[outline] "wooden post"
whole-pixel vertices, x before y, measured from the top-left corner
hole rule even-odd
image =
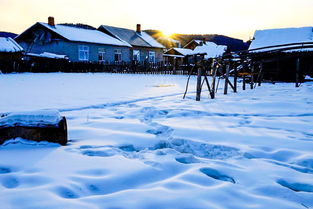
[[[258,82],[258,86],[261,86],[262,79],[263,69],[263,62],[260,63],[260,68]]]
[[[299,76],[300,70],[300,58],[297,58],[296,63],[296,82],[295,86],[296,88],[300,87],[299,80],[299,78],[300,74]]]
[[[175,56],[173,59],[173,74],[176,74],[176,63],[177,61]]]
[[[228,83],[229,71],[230,65],[229,63],[226,67],[226,74],[224,88],[224,95],[227,95],[228,87]]]
[[[245,90],[246,90],[246,75],[244,73],[243,78],[243,84],[242,89]]]
[[[234,92],[237,93],[237,84],[238,74],[237,67],[235,64],[234,69]]]
[[[213,66],[212,68],[213,72],[212,85],[212,89],[211,87],[212,91],[211,98],[214,99],[215,97],[215,90],[216,86],[215,88],[216,82],[217,67],[217,63],[216,65],[215,61],[213,61]]]
[[[201,89],[202,73],[203,69],[202,67],[198,67],[197,79],[197,83],[196,96],[196,101],[200,101],[201,97]]]
[[[254,64],[252,64],[251,70],[251,74],[250,87],[252,90],[254,87]]]

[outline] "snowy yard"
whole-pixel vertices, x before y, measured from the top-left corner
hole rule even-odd
[[[182,99],[187,77],[170,75],[84,74],[54,74],[16,74],[0,75],[0,113],[48,109],[57,109],[67,118],[69,131],[69,144],[63,147],[56,144],[31,142],[22,139],[8,142],[0,147],[0,208],[9,209],[98,209],[184,209],[257,208],[278,209],[313,208],[313,82],[305,83],[299,89],[288,83],[265,84],[253,90],[240,91],[236,94],[223,95],[221,89],[214,100],[209,99],[207,91],[203,93],[201,102],[195,102],[195,77],[191,82],[190,92],[185,100]]]

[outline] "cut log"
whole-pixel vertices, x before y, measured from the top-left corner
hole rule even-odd
[[[62,145],[66,145],[68,140],[67,133],[67,125],[66,118],[61,116],[58,111],[50,111],[29,112],[11,113],[0,115],[0,144],[2,144],[7,140],[18,138],[21,138],[38,142],[42,141],[46,141],[54,143],[58,143]]]

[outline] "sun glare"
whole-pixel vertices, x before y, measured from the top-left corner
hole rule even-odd
[[[167,37],[171,37],[173,34],[173,32],[167,31],[166,30],[164,31],[163,29],[162,34]]]

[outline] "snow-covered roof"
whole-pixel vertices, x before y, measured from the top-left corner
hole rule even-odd
[[[196,45],[199,45],[203,43],[203,40],[193,39],[187,43],[184,47],[184,48],[188,48],[190,44],[191,45],[192,43],[196,43]]]
[[[182,55],[187,56],[187,55],[204,54],[205,52],[205,59],[214,58],[221,56],[226,52],[227,48],[227,46],[222,45],[218,45],[212,42],[206,42],[201,45],[197,46],[194,50],[186,48],[172,48],[168,50],[165,54],[170,54],[170,51],[174,50],[175,51]]]
[[[52,26],[46,23],[39,22],[40,25],[43,26],[49,30],[54,32],[61,36],[70,41],[79,42],[83,42],[101,44],[109,45],[124,46],[131,47],[129,44],[119,40],[100,31],[93,29],[87,29],[64,25],[58,25]],[[23,33],[16,37],[17,40]],[[25,32],[28,31],[27,29]]]
[[[173,48],[173,50],[174,50],[181,54],[185,56],[189,55],[193,53],[193,50],[184,48]]]
[[[205,59],[214,58],[221,56],[226,52],[227,48],[227,46],[223,45],[218,45],[212,42],[206,42],[202,44],[204,45],[200,45],[195,48],[192,53],[193,54],[195,54],[206,53],[205,58]]]
[[[142,32],[139,34],[143,40],[147,42],[147,43],[153,47],[158,48],[165,48],[164,46],[155,40],[155,39],[145,32]]]
[[[104,25],[101,25],[99,29],[103,29],[110,33],[113,36],[117,38],[122,41],[126,42],[131,45],[134,46],[146,47],[159,48],[165,48],[165,47],[148,34],[145,32],[138,33],[134,30]]]
[[[68,56],[66,55],[61,55],[48,52],[44,52],[40,54],[30,53],[28,53],[25,55],[32,56],[45,58],[58,59],[68,59]]]
[[[313,27],[303,27],[301,28],[289,28],[277,29],[261,30],[257,30],[254,35],[254,39],[253,39],[249,49],[250,50],[258,49],[252,52],[263,52],[273,50],[280,49],[288,47],[300,46],[304,43],[313,43]],[[311,48],[308,48],[304,49],[294,49],[291,51],[312,51],[313,49]],[[281,46],[263,49],[259,49],[260,48],[261,48],[280,45],[285,45],[287,44],[291,44],[288,46]]]
[[[11,38],[10,37],[6,38],[4,37],[0,37],[0,52],[22,52],[23,50],[24,49]]]

